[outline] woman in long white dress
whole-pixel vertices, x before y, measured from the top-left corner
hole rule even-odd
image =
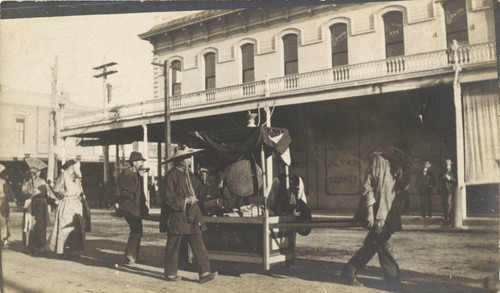
[[[84,196],[81,181],[82,175],[80,169],[80,163],[74,160],[70,160],[63,165],[63,171],[58,178],[54,187],[54,191],[60,201],[57,208],[55,221],[53,229],[49,239],[49,249],[59,255],[71,258],[77,257],[84,252],[85,229],[84,222],[82,217],[83,213],[82,197]]]

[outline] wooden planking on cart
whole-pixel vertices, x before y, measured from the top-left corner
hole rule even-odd
[[[355,227],[360,226],[352,220],[352,218],[347,219],[343,218],[344,219],[333,219],[317,221],[313,221],[308,223],[270,223],[270,228],[293,229],[316,228],[344,228]],[[210,222],[235,223],[262,223],[262,217],[246,218],[230,217],[206,217],[210,219]],[[141,217],[143,220],[147,220],[152,221],[159,222],[160,215],[149,215]]]

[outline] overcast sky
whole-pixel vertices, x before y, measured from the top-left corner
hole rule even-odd
[[[75,103],[102,107],[102,80],[92,77],[99,72],[91,68],[112,61],[119,63],[112,68],[119,72],[109,76],[108,80],[113,86],[113,102],[128,103],[152,98],[152,45],[148,42],[140,39],[137,35],[150,29],[155,23],[155,17],[173,19],[193,12],[169,12],[165,13],[152,13],[82,16],[0,20],[0,84],[5,88],[51,94],[51,70],[56,56],[58,56],[58,92],[69,93]]]

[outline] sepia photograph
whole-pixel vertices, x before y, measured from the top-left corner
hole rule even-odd
[[[500,267],[500,111],[499,76],[500,0],[298,1],[165,1],[0,1],[0,292],[54,293],[141,292],[275,292],[362,293],[381,292],[430,293],[500,293],[499,275]]]

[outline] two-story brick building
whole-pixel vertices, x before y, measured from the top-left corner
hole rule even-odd
[[[477,0],[419,1],[383,2],[302,7],[266,7],[247,9],[204,11],[157,25],[139,36],[152,44],[156,62],[167,64],[172,126],[172,142],[182,142],[189,131],[242,126],[246,111],[257,113],[260,124],[269,119],[273,126],[289,128],[292,136],[292,158],[295,162],[294,172],[303,177],[312,207],[344,211],[355,207],[366,163],[365,159],[370,153],[402,138],[412,142],[413,179],[421,160],[432,160],[434,173],[440,173],[443,159],[452,158],[458,165],[469,194],[467,202],[482,201],[489,204],[498,200],[498,184],[500,180],[498,129],[498,92],[494,16],[490,1]],[[164,86],[162,72],[155,68],[155,99],[114,108],[109,116],[98,113],[67,121],[63,135],[98,138],[103,143],[123,143],[143,139],[145,130],[149,141],[163,141]],[[412,209],[417,210],[418,199],[412,186]],[[459,47],[449,49],[455,39]],[[460,65],[461,71],[455,71],[455,64]],[[463,127],[463,135],[455,135]]]

